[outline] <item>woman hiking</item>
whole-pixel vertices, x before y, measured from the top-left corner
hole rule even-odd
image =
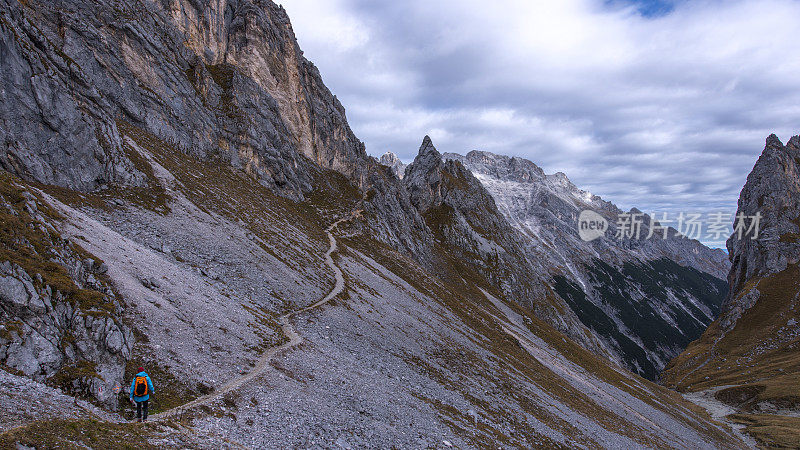
[[[130,389],[130,401],[136,405],[137,415],[138,422],[146,421],[148,416],[148,406],[150,395],[155,393],[153,385],[149,375],[145,372],[143,367],[139,367],[138,372],[134,377]]]

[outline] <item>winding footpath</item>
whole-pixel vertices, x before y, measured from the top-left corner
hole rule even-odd
[[[736,409],[716,399],[715,395],[718,391],[737,385],[724,385],[702,391],[682,394],[685,399],[705,409],[713,419],[726,425],[751,448],[759,448],[756,440],[744,431],[745,426],[737,423],[727,417],[738,412]]]
[[[289,320],[297,315],[314,309],[326,304],[341,293],[344,289],[344,278],[342,270],[335,263],[332,256],[338,249],[337,242],[332,231],[341,223],[352,219],[360,214],[362,210],[358,210],[350,215],[335,222],[325,230],[329,240],[329,247],[325,254],[325,263],[335,274],[335,285],[324,298],[310,305],[283,315],[278,318],[283,334],[289,340],[281,345],[270,348],[263,353],[254,367],[247,373],[224,384],[218,389],[211,393],[207,394],[187,403],[151,416],[151,420],[158,421],[170,419],[180,415],[184,412],[197,407],[208,404],[226,394],[239,388],[260,376],[268,369],[270,361],[275,355],[298,346],[303,342],[303,338],[299,335]]]

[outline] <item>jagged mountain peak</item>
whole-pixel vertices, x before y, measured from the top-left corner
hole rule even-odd
[[[662,379],[666,385],[689,391],[708,390],[740,412],[770,411],[769,420],[785,419],[785,411],[797,410],[797,383],[800,360],[797,349],[800,344],[800,310],[797,303],[800,298],[800,150],[800,136],[793,136],[784,146],[774,133],[766,139],[765,146],[747,179],[740,195],[737,214],[747,217],[743,228],[749,228],[755,215],[760,214],[757,239],[752,233],[734,231],[727,243],[732,265],[729,276],[729,290],[720,314],[699,339],[690,344],[662,373]],[[763,427],[765,419],[753,420],[754,427]],[[788,431],[794,438],[797,431]],[[775,437],[782,433],[775,430]]]
[[[415,158],[415,162],[420,158],[433,160],[436,159],[441,159],[441,155],[434,145],[431,138],[427,134],[423,139],[419,149],[417,157]]]
[[[414,160],[406,169],[403,181],[409,191],[412,202],[423,215],[431,208],[441,204],[443,195],[442,188],[442,172],[441,167],[444,163],[441,155],[433,144],[431,138],[426,135],[423,140],[417,155]]]
[[[783,153],[787,153],[795,156],[800,150],[800,136],[794,136],[789,139],[785,145],[783,143],[777,135],[772,134],[766,138],[764,153],[762,151],[762,155],[768,155],[774,152]]]
[[[766,147],[783,147],[783,143],[782,142],[777,135],[773,133],[768,136],[766,140]]]
[[[593,208],[607,211],[613,214],[621,213],[616,206],[589,192],[581,189],[571,182],[567,175],[562,172],[558,172],[548,175],[536,163],[524,158],[497,154],[485,151],[473,150],[465,156],[454,153],[444,153],[443,158],[447,160],[454,160],[459,161],[472,171],[483,182],[488,182],[487,177],[503,182],[521,183],[530,187],[537,186],[537,190],[544,190],[556,195],[566,203],[578,203],[584,208]]]
[[[800,135],[796,135],[791,138],[790,139],[787,143],[786,148],[790,148],[796,152],[800,152]]]
[[[784,146],[774,133],[767,138],[764,150],[754,166],[740,194],[737,215],[752,216],[760,213],[759,240],[740,239],[735,232],[726,243],[732,264],[729,280],[731,288],[726,304],[726,310],[736,307],[735,302],[738,293],[744,288],[747,281],[756,276],[763,276],[783,271],[787,266],[800,260],[800,246],[787,236],[792,236],[800,231],[800,136],[794,136]]]
[[[470,167],[477,168],[473,172],[485,173],[490,174],[502,179],[506,179],[524,182],[541,181],[546,176],[543,170],[533,162],[524,158],[503,155],[481,150],[472,150],[464,156],[454,153],[444,153],[443,158],[451,160],[457,160]]]

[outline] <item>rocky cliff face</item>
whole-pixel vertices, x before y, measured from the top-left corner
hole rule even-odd
[[[71,393],[100,400],[107,406],[116,407],[116,393],[123,382],[122,378],[125,361],[130,357],[133,340],[131,329],[122,322],[123,308],[106,276],[107,266],[61,236],[54,226],[57,214],[38,197],[23,189],[8,173],[0,176],[2,231],[0,274],[0,365],[39,381],[47,381]]]
[[[277,186],[294,197],[311,190],[311,180],[299,154],[328,166],[341,167],[348,154],[359,152],[359,145],[346,127],[341,107],[323,86],[315,69],[300,54],[283,10],[271,3],[257,7],[251,2],[169,2],[66,2],[29,4],[11,0],[3,2],[3,71],[4,167],[36,180],[82,190],[94,190],[112,181],[135,184],[141,180],[125,154],[116,121],[122,119],[142,126],[185,151],[200,155],[218,154],[255,175],[264,183]],[[311,141],[325,142],[326,154],[316,154]],[[58,139],[59,154],[52,151],[52,138]],[[311,114],[312,105],[319,108],[319,114]],[[312,136],[311,123],[320,131]]]
[[[224,160],[280,194],[299,201],[319,187],[319,168],[338,171],[363,190],[371,193],[364,207],[375,216],[370,229],[388,243],[424,259],[424,242],[428,237],[420,219],[396,179],[381,171],[348,126],[342,106],[324,85],[317,69],[302,56],[285,11],[274,3],[248,0],[214,1],[95,1],[23,2],[2,0],[0,50],[5,57],[0,73],[2,96],[0,140],[5,144],[0,159],[2,167],[27,179],[90,192],[113,185],[142,186],[148,183],[125,146],[120,126],[130,124],[147,131],[185,154]]]
[[[773,135],[767,139],[765,148],[748,177],[740,195],[737,215],[747,216],[742,237],[736,230],[727,242],[732,267],[729,275],[730,289],[719,317],[702,336],[670,363],[663,375],[664,382],[682,390],[699,391],[713,388],[717,398],[745,412],[763,412],[793,415],[800,409],[796,392],[799,359],[797,349],[800,344],[800,237],[800,136],[792,137],[785,146]],[[756,237],[755,230],[747,231],[757,213],[761,216]],[[795,435],[800,426],[787,423],[789,433]],[[764,425],[757,417],[753,424]],[[772,438],[781,433],[773,429]]]
[[[701,334],[716,316],[727,288],[723,280],[728,266],[724,252],[707,248],[697,241],[676,237],[674,228],[664,240],[660,230],[655,230],[655,239],[615,239],[617,220],[622,212],[615,205],[576,187],[563,173],[547,175],[537,166],[528,160],[472,150],[468,155],[445,154],[445,159],[459,161],[472,171],[490,193],[509,222],[524,236],[526,257],[537,262],[557,293],[566,300],[584,324],[603,340],[620,361],[636,372],[654,379],[663,366]],[[578,217],[583,210],[592,210],[609,222],[609,229],[601,238],[586,242],[578,236]],[[649,235],[649,216],[643,216],[642,237]]]
[[[732,266],[729,277],[730,291],[724,306],[727,327],[732,327],[739,316],[751,306],[755,298],[745,295],[748,281],[782,272],[800,262],[800,246],[797,241],[800,236],[800,137],[796,136],[790,139],[785,146],[774,134],[767,139],[765,148],[748,177],[739,197],[737,216],[742,215],[749,218],[759,214],[758,239],[753,239],[753,232],[740,237],[738,232],[734,233],[726,243],[731,258]],[[742,225],[749,229],[753,219],[744,221]]]

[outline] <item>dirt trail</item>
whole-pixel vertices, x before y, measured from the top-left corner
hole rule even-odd
[[[729,415],[737,413],[736,409],[716,399],[715,395],[718,391],[736,385],[725,385],[716,387],[703,391],[691,393],[684,393],[683,397],[687,400],[707,410],[714,420],[726,424],[751,448],[758,448],[757,442],[751,436],[744,432],[745,426],[728,419]]]
[[[226,383],[213,392],[200,397],[187,403],[151,416],[151,420],[163,420],[175,417],[183,412],[199,406],[206,405],[226,394],[239,388],[263,374],[269,366],[270,360],[276,355],[299,345],[303,342],[303,338],[296,331],[290,321],[293,316],[312,310],[329,302],[344,290],[344,280],[343,273],[333,260],[332,254],[338,250],[337,242],[332,231],[341,223],[352,219],[360,214],[360,210],[335,222],[325,230],[329,240],[329,247],[325,254],[325,262],[335,274],[335,285],[324,298],[304,308],[286,314],[278,318],[283,333],[289,340],[278,346],[269,348],[259,359],[257,363],[247,374]]]

